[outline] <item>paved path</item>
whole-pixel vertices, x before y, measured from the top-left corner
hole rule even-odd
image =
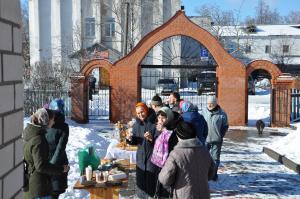
[[[248,131],[232,130],[227,133],[223,146],[221,157],[221,167],[219,170],[219,180],[216,182],[210,182],[211,194],[212,198],[300,198],[300,175],[299,175],[283,166],[272,159],[262,152],[262,147],[268,144],[274,138],[279,135],[275,133],[264,133],[262,137],[258,136],[255,131]]]

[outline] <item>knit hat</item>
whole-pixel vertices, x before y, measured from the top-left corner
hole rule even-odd
[[[143,108],[147,115],[148,115],[149,109],[146,104],[142,102],[139,102],[136,104],[136,108],[141,107]]]
[[[177,125],[175,129],[174,130],[177,136],[181,139],[189,139],[194,138],[196,137],[196,133],[194,129],[191,124],[183,121],[180,121]]]
[[[190,108],[194,107],[193,106],[193,104],[192,103],[188,101],[184,101],[182,104],[181,109],[183,113],[188,112]]]
[[[47,126],[49,123],[49,116],[46,109],[45,108],[41,108],[37,110],[32,116],[33,123],[43,126]]]
[[[53,99],[49,105],[49,109],[57,111],[63,114],[64,114],[64,101],[61,99],[54,99],[54,101]]]
[[[151,101],[151,105],[160,106],[162,106],[162,100],[159,96],[159,95],[156,94],[152,99]]]
[[[167,107],[163,107],[158,110],[164,112],[167,116],[168,122],[173,121],[174,117],[173,111],[171,109]]]
[[[209,97],[208,95],[207,102],[208,103],[213,103],[211,104],[217,105],[217,100],[215,96],[211,95]]]

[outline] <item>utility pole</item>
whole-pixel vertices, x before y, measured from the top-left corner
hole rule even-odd
[[[125,22],[124,27],[125,25],[124,30],[124,40],[123,51],[123,55],[124,57],[127,53],[128,45],[128,33],[129,17],[129,2],[125,2],[124,5],[125,3]]]

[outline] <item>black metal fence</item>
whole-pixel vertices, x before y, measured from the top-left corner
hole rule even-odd
[[[46,104],[52,102],[50,101],[56,98],[58,98],[63,99],[65,104],[65,114],[68,118],[70,116],[71,104],[71,100],[69,96],[68,95],[68,91],[47,90],[33,90],[25,89],[24,92],[24,116],[27,117],[31,115],[38,109],[42,107]]]
[[[291,122],[299,121],[300,119],[300,90],[292,89],[291,92]]]
[[[172,91],[178,91],[182,99],[189,101],[198,106],[200,111],[206,106],[207,100],[208,95],[216,95],[217,85],[217,80],[208,83],[213,85],[207,85],[204,89],[204,91],[199,92],[199,74],[204,71],[209,69],[196,67],[190,68],[184,68],[180,67],[176,68],[150,68],[143,66],[141,74],[141,98],[143,102],[149,103],[154,95],[158,94],[164,101]],[[163,80],[173,80],[169,83],[163,84],[158,84]],[[214,90],[210,88],[214,85]],[[214,68],[210,68],[209,70],[214,70]]]
[[[89,118],[90,120],[109,119],[110,113],[110,87],[108,86],[100,86],[99,91],[97,88],[92,94],[91,92],[92,96],[93,97],[89,98],[89,110],[88,108]]]

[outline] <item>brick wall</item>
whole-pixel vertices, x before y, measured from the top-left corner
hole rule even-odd
[[[0,163],[0,198],[4,199],[13,198],[24,198],[21,189],[23,181],[23,167],[22,163],[23,151],[23,143],[21,137],[23,126],[23,101],[22,66],[23,62],[21,54],[22,47],[21,36],[21,23],[20,4],[19,0],[0,0]]]

